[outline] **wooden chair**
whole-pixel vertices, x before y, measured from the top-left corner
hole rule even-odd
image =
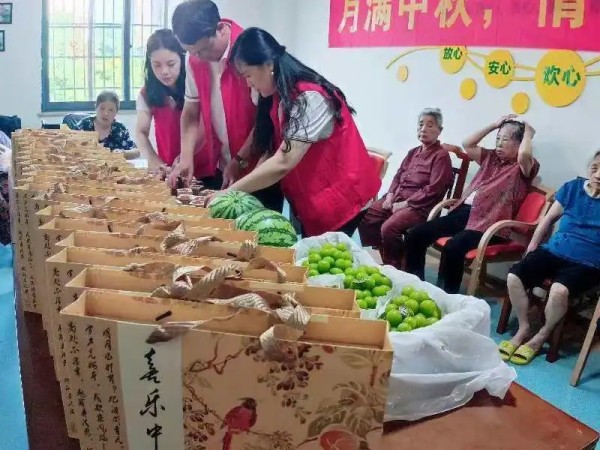
[[[450,154],[454,155],[458,158],[459,164],[458,166],[452,166],[453,177],[452,184],[445,197],[447,199],[461,199],[464,188],[471,160],[467,154],[459,147],[451,144],[441,144]],[[374,153],[378,150],[369,149],[369,152],[373,151]],[[378,247],[373,247],[374,250],[378,250]]]
[[[578,385],[582,373],[588,358],[590,352],[593,339],[598,327],[598,324],[600,320],[600,298],[599,296],[584,342],[570,379],[570,384],[574,387]]]
[[[584,303],[588,297],[598,295],[600,287],[596,287],[591,290],[580,295],[570,303],[569,309],[553,330],[548,340],[549,348],[545,359],[552,364],[559,359],[559,351],[565,323],[572,314],[576,303]],[[543,291],[543,295],[539,296],[534,294],[535,288],[530,290],[528,293],[530,304],[537,307],[543,311],[547,299],[548,293],[553,283],[553,279],[547,279],[538,287]],[[582,362],[574,385],[576,385],[590,350],[591,342],[594,336],[597,324],[598,318],[596,316],[595,323],[593,318],[577,364],[575,370],[578,370],[578,365],[582,359]],[[512,307],[510,300],[507,295],[502,302],[502,307],[496,330],[498,334],[503,334],[507,331]],[[597,305],[595,315],[600,314],[600,309]]]
[[[453,165],[452,169],[453,173],[453,181],[452,186],[449,190],[446,197],[448,199],[460,199],[462,196],[471,160],[469,156],[459,147],[446,144],[441,144],[447,149],[449,153],[457,157],[460,163],[458,167]]]
[[[467,253],[465,261],[471,274],[467,291],[467,295],[474,295],[480,283],[486,279],[488,263],[511,262],[520,260],[529,243],[535,228],[549,208],[553,194],[548,188],[537,186],[532,186],[520,207],[515,220],[506,220],[500,221],[491,226],[483,235],[477,248]],[[443,209],[448,208],[455,203],[456,199],[450,199],[442,202],[435,207],[430,214],[428,220],[432,220],[440,216]],[[499,244],[490,244],[491,240],[498,232],[507,229],[512,229],[512,233],[508,242]],[[437,240],[433,248],[441,252],[451,237],[445,237]],[[443,266],[443,258],[440,258],[440,270],[438,274],[438,284],[441,283],[441,270]]]
[[[379,176],[382,181],[386,174],[389,167],[389,160],[392,154],[392,153],[387,151],[375,148],[367,148],[370,157],[376,164],[379,171]],[[378,195],[371,201],[378,201]]]

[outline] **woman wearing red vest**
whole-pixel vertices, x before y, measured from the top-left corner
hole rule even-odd
[[[302,227],[303,234],[307,236],[319,235],[329,231],[340,231],[352,236],[367,204],[379,191],[381,183],[377,169],[369,156],[352,116],[353,112],[339,88],[289,54],[268,32],[258,28],[249,28],[239,37],[231,52],[238,71],[246,78],[248,85],[260,92],[253,147],[261,155],[261,163],[250,173],[228,188],[252,193],[281,181],[283,191]]]
[[[183,106],[186,74],[183,66],[185,53],[171,30],[162,29],[155,32],[149,38],[147,43],[145,67],[145,82],[136,102],[137,115],[136,138],[138,147],[152,169],[172,166],[180,154],[181,142],[180,126],[181,114]],[[156,151],[152,145],[149,135],[153,119],[155,129]]]
[[[253,167],[256,161],[252,161],[250,149],[252,132],[255,123],[256,109],[250,88],[236,70],[230,59],[231,50],[243,29],[233,21],[221,18],[217,7],[211,0],[186,0],[178,5],[173,14],[172,21],[173,30],[188,55],[186,62],[186,96],[182,118],[182,156],[171,176],[171,185],[175,184],[176,177],[182,175],[189,181],[192,176],[192,167],[195,163],[193,175],[201,179],[206,187],[217,189],[228,186]],[[281,211],[283,207],[283,197],[279,186],[275,185],[258,193],[257,196],[268,208]],[[202,143],[200,150],[194,154],[194,144]]]

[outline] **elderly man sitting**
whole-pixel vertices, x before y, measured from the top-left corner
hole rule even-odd
[[[502,118],[474,134],[463,142],[463,147],[471,159],[481,166],[461,200],[455,203],[449,214],[419,226],[411,230],[406,237],[406,271],[416,275],[424,279],[425,258],[428,247],[441,237],[452,236],[443,249],[442,260],[444,264],[440,271],[444,280],[443,290],[452,294],[459,292],[464,271],[464,258],[469,251],[477,247],[484,232],[492,225],[500,220],[513,219],[517,212],[539,170],[539,164],[532,155],[532,141],[535,131],[529,124],[514,120],[516,116],[510,115]],[[479,147],[479,142],[494,130],[497,130],[495,151]],[[496,236],[496,241],[503,239]]]
[[[362,245],[380,247],[383,262],[400,269],[403,253],[402,249],[404,234],[408,229],[425,222],[430,211],[441,200],[451,186],[453,177],[450,157],[446,148],[438,139],[442,131],[443,116],[439,109],[427,108],[419,115],[417,135],[421,145],[410,150],[401,165],[386,196],[372,205],[368,210],[359,227]]]

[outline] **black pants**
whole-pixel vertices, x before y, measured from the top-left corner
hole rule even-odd
[[[351,238],[355,233],[367,210],[363,210],[357,215],[337,230],[330,230],[333,232],[340,232],[345,234]],[[293,212],[290,212],[290,219],[296,230],[303,238],[307,237],[307,236],[303,229],[301,224],[296,217]]]
[[[257,191],[252,194],[267,208],[281,213],[283,211],[284,197],[279,183],[278,183],[267,188]],[[206,188],[213,190],[219,190],[222,188],[223,180],[223,176],[221,171],[218,169],[214,176],[202,178],[200,180]]]
[[[553,283],[560,283],[568,289],[570,298],[576,297],[596,287],[600,284],[600,269],[560,257],[543,247],[540,247],[535,250],[527,254],[523,260],[513,266],[509,271],[520,279],[526,289],[531,289],[535,287],[541,286],[546,279],[551,279]]]
[[[425,261],[427,249],[437,240],[443,237],[452,236],[442,251],[440,273],[443,279],[443,288],[447,293],[454,294],[459,292],[464,272],[465,257],[467,253],[477,247],[483,235],[481,231],[465,230],[470,213],[470,206],[463,205],[447,215],[413,228],[407,235],[405,243],[406,257],[406,271],[415,275],[424,280]],[[494,238],[491,242],[503,240],[500,238]]]

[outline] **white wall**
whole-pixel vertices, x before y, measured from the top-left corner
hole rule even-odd
[[[232,18],[245,27],[256,25],[268,29],[297,56],[343,89],[358,112],[357,122],[368,145],[384,148],[394,152],[386,186],[408,149],[416,145],[415,130],[416,117],[421,109],[428,106],[439,106],[445,114],[445,130],[442,137],[446,142],[459,143],[464,136],[510,110],[510,95],[520,90],[527,92],[532,100],[531,110],[525,116],[537,129],[535,152],[541,163],[541,176],[544,183],[556,187],[563,181],[583,172],[589,156],[600,146],[596,139],[600,92],[600,79],[589,79],[584,95],[573,106],[561,109],[548,107],[538,98],[532,83],[515,83],[502,90],[495,90],[485,85],[480,74],[470,67],[453,76],[445,74],[439,66],[436,54],[430,52],[416,53],[407,57],[405,64],[409,66],[409,80],[403,84],[396,80],[395,68],[386,72],[385,65],[402,49],[328,49],[329,0],[216,0],[224,17]],[[41,78],[41,0],[20,0],[14,4],[13,24],[5,26],[7,51],[0,54],[0,114],[16,114],[22,117],[24,126],[40,126]],[[478,95],[469,103],[459,97],[460,81],[469,76],[479,81]],[[524,64],[535,65],[543,51],[514,50],[515,59]],[[124,112],[120,119],[132,128],[135,116]],[[62,116],[43,118],[50,122],[59,120]],[[589,55],[582,54],[585,60]]]
[[[535,156],[540,160],[542,183],[555,187],[576,175],[584,173],[588,160],[600,145],[597,137],[600,90],[600,79],[589,79],[583,96],[570,108],[553,108],[546,106],[537,95],[533,83],[513,83],[503,90],[496,90],[486,85],[481,74],[469,66],[453,77],[442,71],[436,52],[415,53],[402,60],[409,68],[409,80],[403,84],[396,80],[397,65],[387,72],[385,68],[389,61],[404,49],[397,48],[329,49],[328,41],[329,0],[301,0],[303,7],[296,10],[296,32],[293,49],[299,58],[338,85],[358,112],[357,121],[367,145],[384,148],[394,152],[385,188],[390,181],[401,160],[410,148],[416,146],[416,122],[418,113],[425,107],[440,107],[444,113],[445,129],[442,138],[446,142],[459,144],[464,137],[502,115],[511,113],[510,100],[513,94],[520,91],[526,92],[531,98],[531,108],[524,116],[537,130],[535,141]],[[459,96],[460,82],[469,76],[478,81],[478,95],[468,103]],[[515,60],[522,64],[535,65],[544,52],[535,50],[514,50]],[[580,53],[585,61],[591,54]],[[493,147],[493,141],[487,143]]]
[[[14,3],[13,24],[0,27],[6,30],[6,52],[0,54],[0,114],[21,116],[24,127],[40,127],[42,119],[51,123],[59,123],[65,114],[47,115],[40,117],[41,107],[41,21],[42,15],[41,0],[19,0]],[[288,24],[292,23],[291,10],[285,6],[286,0],[282,2],[274,0],[215,0],[220,9],[222,16],[236,21],[243,27],[258,26],[268,29],[279,39],[285,41],[292,38],[294,32]],[[135,124],[135,112],[123,112],[118,118],[132,131]]]

